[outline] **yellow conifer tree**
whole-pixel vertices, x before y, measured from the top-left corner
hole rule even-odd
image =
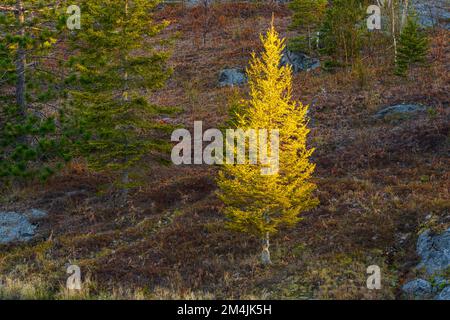
[[[266,264],[270,263],[269,240],[270,235],[276,233],[280,226],[292,226],[300,221],[299,213],[317,206],[318,200],[311,195],[317,186],[309,180],[316,166],[308,160],[314,150],[308,149],[306,143],[309,130],[307,126],[307,111],[309,106],[292,101],[291,94],[292,71],[290,66],[282,67],[279,62],[286,42],[278,36],[272,21],[272,25],[265,36],[260,36],[264,49],[260,59],[254,52],[247,73],[249,77],[250,99],[245,101],[243,108],[235,112],[235,122],[240,129],[245,130],[253,129],[258,130],[263,129],[270,130],[279,129],[279,161],[277,174],[263,175],[260,170],[265,166],[259,162],[255,164],[224,164],[218,178],[218,195],[225,205],[224,212],[227,218],[227,226],[235,230],[255,235],[263,241],[262,263]],[[261,147],[258,143],[258,153]]]

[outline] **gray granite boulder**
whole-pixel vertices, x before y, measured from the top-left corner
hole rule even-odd
[[[303,53],[295,52],[285,49],[280,62],[281,66],[290,65],[294,73],[297,73],[301,71],[310,71],[315,69],[320,68],[321,65],[319,59],[312,58]]]
[[[450,286],[446,286],[434,299],[437,300],[450,300]]]
[[[443,289],[442,288],[450,285],[450,281],[449,280],[444,278],[440,276],[438,276],[433,279],[434,286],[437,286],[435,287]]]
[[[228,69],[225,69],[220,72],[219,77],[219,86],[223,87],[226,86],[239,86],[244,84],[247,82],[247,78],[245,74],[241,69],[237,68],[232,68]]]
[[[13,242],[19,242],[28,241],[35,235],[36,229],[36,225],[33,224],[32,221],[43,218],[48,214],[42,210],[32,209],[26,213],[6,212],[0,212],[0,244],[7,244]]]
[[[432,279],[432,282],[418,278],[406,283],[402,288],[402,290],[408,298],[421,299],[430,299],[434,297],[435,300],[450,300],[450,280],[443,276],[450,266],[450,227],[441,234],[432,234],[429,229],[420,234],[417,243],[417,254],[421,257],[421,261],[417,267],[419,269],[425,269],[428,278]]]
[[[433,288],[430,282],[427,281],[423,279],[415,279],[403,285],[402,290],[408,297],[416,299],[425,299],[429,297],[433,294]]]
[[[450,30],[450,14],[448,0],[417,0],[413,2],[413,7],[418,17],[419,21],[423,26],[430,27],[438,26]]]
[[[425,112],[428,108],[422,105],[410,104],[400,104],[398,105],[390,106],[382,109],[375,114],[374,117],[378,119],[382,119],[389,116],[396,115],[409,115],[420,112]]]
[[[424,231],[419,237],[417,244],[417,254],[421,257],[421,261],[417,268],[424,268],[428,274],[432,274],[442,272],[450,267],[450,228],[449,228],[440,235],[433,235],[430,230]]]

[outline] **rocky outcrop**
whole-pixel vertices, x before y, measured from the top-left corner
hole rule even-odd
[[[425,106],[416,104],[398,104],[400,105],[395,105],[384,108],[376,113],[374,117],[378,119],[383,119],[390,116],[397,115],[411,115],[417,113],[424,112],[428,109]]]
[[[28,241],[34,237],[36,230],[36,226],[34,223],[36,220],[44,218],[47,214],[46,212],[39,210],[35,209],[31,209],[30,211],[24,213],[10,212],[0,212],[0,244],[6,244],[14,242],[21,242]]]
[[[428,274],[438,273],[443,271],[450,266],[450,228],[449,228],[440,235],[433,235],[430,230],[427,230],[420,235],[417,244],[417,254],[421,257],[421,261],[417,268],[424,268]]]
[[[417,244],[417,254],[422,258],[416,269],[425,270],[426,278],[430,278],[434,277],[432,282],[420,278],[410,281],[401,288],[407,298],[422,299],[426,299],[433,298],[439,300],[450,300],[450,280],[440,275],[445,274],[450,266],[450,227],[442,233],[437,235],[428,230],[424,231],[419,237]]]
[[[247,82],[247,78],[245,74],[241,69],[237,68],[231,68],[229,69],[225,69],[220,72],[219,77],[219,85],[220,87],[229,86],[239,86],[244,84]]]
[[[432,286],[431,283],[423,279],[416,279],[407,283],[402,287],[402,291],[405,293],[408,298],[419,299],[424,299],[429,298],[432,296],[433,292],[434,291]]]
[[[424,26],[429,27],[433,27],[438,26],[450,30],[450,14],[449,9],[448,0],[418,0],[413,2],[413,6],[416,13],[418,17],[420,23]]]
[[[435,298],[435,300],[450,300],[450,286],[446,286]]]
[[[310,71],[315,69],[320,68],[321,65],[319,59],[312,58],[303,53],[298,53],[285,49],[282,56],[280,64],[283,66],[290,65],[294,73],[297,73],[301,71]]]

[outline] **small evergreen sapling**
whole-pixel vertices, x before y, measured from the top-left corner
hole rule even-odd
[[[395,74],[401,76],[406,76],[408,69],[415,64],[424,64],[428,50],[428,40],[426,34],[421,30],[416,18],[408,16],[406,24],[400,36],[398,46],[396,60],[396,65]]]

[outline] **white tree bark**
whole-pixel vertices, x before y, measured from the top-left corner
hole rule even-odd
[[[261,260],[263,265],[268,265],[272,263],[271,261],[269,248],[270,246],[269,238],[269,234],[267,231],[265,239],[263,241],[263,249],[261,255]]]
[[[395,60],[396,62],[397,52],[397,43],[396,34],[396,30],[395,23],[396,25],[395,12],[395,2],[393,1],[391,1],[391,10],[392,32],[394,51]]]

